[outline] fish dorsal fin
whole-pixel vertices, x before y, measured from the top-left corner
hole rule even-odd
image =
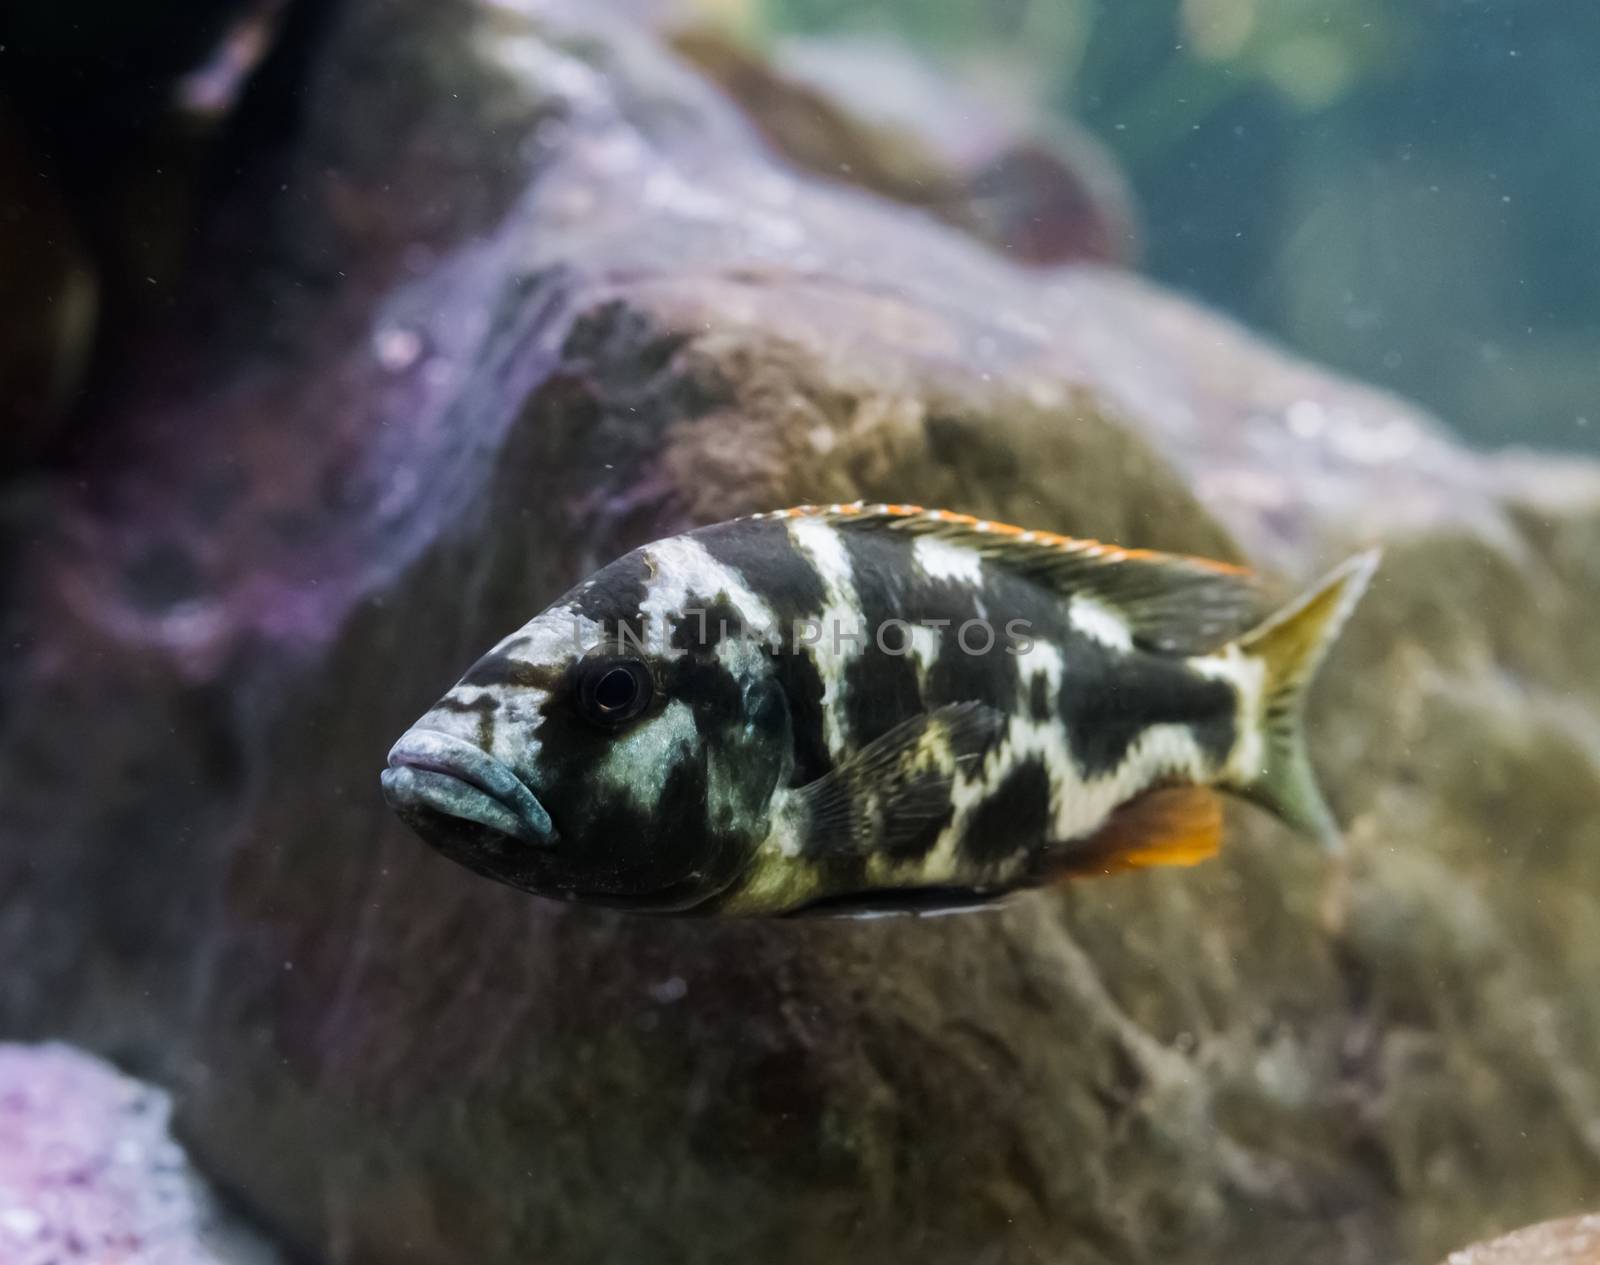
[[[898,724],[827,773],[794,792],[802,813],[800,828],[803,849],[809,856],[894,856],[904,850],[922,845],[950,819],[953,807],[951,794],[958,769],[984,756],[1006,727],[1003,712],[986,704],[972,702],[942,706]]]
[[[1128,548],[990,521],[966,514],[905,504],[858,503],[823,506],[801,506],[756,517],[787,518],[820,518],[841,529],[894,531],[946,540],[1068,597],[1080,593],[1104,603],[1125,620],[1132,638],[1146,649],[1184,655],[1210,652],[1255,625],[1265,611],[1259,578],[1252,571],[1232,564],[1192,556]]]
[[[1066,857],[1053,871],[1053,877],[1088,877],[1158,866],[1192,866],[1213,857],[1219,850],[1223,828],[1219,796],[1204,787],[1164,787],[1147,792],[1116,809],[1095,834],[1068,847]]]

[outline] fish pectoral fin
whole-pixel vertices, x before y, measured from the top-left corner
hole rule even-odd
[[[1095,834],[1070,846],[1067,856],[1053,871],[1058,878],[1097,876],[1156,866],[1192,866],[1215,856],[1221,846],[1222,814],[1218,795],[1204,787],[1172,787],[1149,791],[1115,810]]]
[[[1005,728],[1005,715],[994,706],[973,702],[942,706],[896,725],[828,773],[797,790],[796,799],[804,815],[802,850],[812,856],[892,854],[941,829],[953,813],[952,792],[957,772],[974,761],[980,761]]]

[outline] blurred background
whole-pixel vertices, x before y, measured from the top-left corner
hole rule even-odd
[[[1472,441],[1600,450],[1600,73],[1600,6],[1487,0],[730,0],[706,0],[729,29],[804,64],[807,40],[910,45],[1003,108],[1084,126],[1116,156],[1133,188],[1143,271],[1215,305],[1310,357],[1419,399]]]
[[[984,144],[980,132],[1035,135],[1044,151],[1093,153],[1128,210],[1126,241],[1100,252],[1206,301],[1311,358],[1423,401],[1472,442],[1600,451],[1600,242],[1600,74],[1600,6],[1487,0],[624,0],[649,19],[714,31],[861,112],[884,108],[923,115],[910,130],[925,137],[931,110],[956,151]],[[169,0],[134,11],[115,5],[0,7],[0,274],[0,377],[8,403],[0,466],[53,450],[63,456],[62,419],[92,411],[120,337],[163,301],[197,208],[238,165],[213,160],[207,182],[193,178],[225,121],[235,137],[214,148],[226,157],[285,123],[299,54],[337,5],[265,0]],[[1003,240],[1042,232],[1023,215],[986,234]],[[1008,171],[1002,185],[1038,184],[1039,170]],[[1042,230],[1082,239],[1082,224]],[[961,101],[980,103],[986,119],[974,120]]]

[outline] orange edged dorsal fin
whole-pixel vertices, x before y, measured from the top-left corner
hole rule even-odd
[[[1133,637],[1150,650],[1187,655],[1207,653],[1244,632],[1261,618],[1264,606],[1258,577],[1245,567],[1206,558],[1131,548],[983,519],[967,514],[915,505],[859,503],[800,506],[754,516],[758,518],[817,518],[845,530],[887,530],[934,537],[976,552],[990,562],[1027,577],[1067,597],[1077,592],[1107,603],[1125,619]]]
[[[1116,809],[1095,834],[1070,846],[1056,872],[1061,878],[1107,875],[1156,866],[1191,866],[1211,858],[1219,851],[1222,832],[1222,814],[1219,796],[1205,787],[1160,788],[1143,794]]]

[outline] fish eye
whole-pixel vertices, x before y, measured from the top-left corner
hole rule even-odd
[[[645,664],[636,659],[607,655],[602,658],[587,659],[579,664],[579,701],[586,718],[606,728],[620,725],[642,713],[650,704],[654,691],[651,675]]]

